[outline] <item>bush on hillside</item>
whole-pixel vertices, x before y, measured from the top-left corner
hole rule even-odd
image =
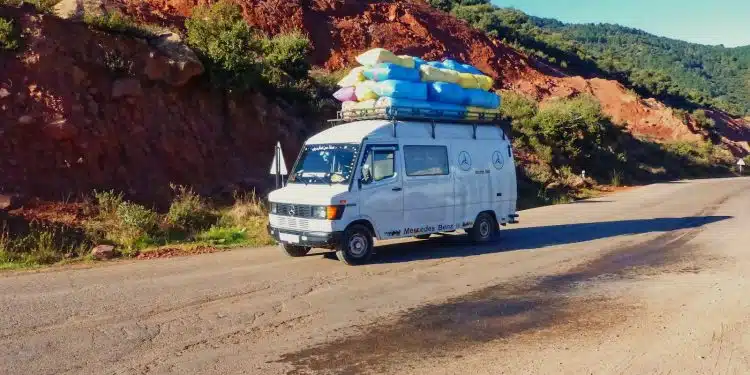
[[[222,0],[210,6],[200,6],[193,9],[192,16],[186,20],[185,25],[187,29],[187,42],[204,60],[211,82],[216,86],[223,89],[242,91],[260,87],[262,80],[263,65],[261,55],[263,48],[263,38],[255,33],[244,20],[239,5],[227,0]]]
[[[297,80],[307,78],[311,67],[310,63],[306,60],[310,50],[310,42],[308,38],[300,32],[292,32],[279,34],[271,38],[265,38],[263,48],[265,61],[270,66],[281,70],[289,74],[292,78]]]
[[[56,4],[60,2],[60,0],[0,0],[0,5],[4,5],[17,7],[23,4],[30,4],[36,8],[39,12],[48,13],[53,13],[54,8]]]
[[[216,216],[212,214],[210,209],[204,200],[189,187],[179,186],[172,187],[176,194],[170,206],[166,216],[166,220],[167,224],[185,232],[190,236],[201,230],[209,227],[216,222]]]
[[[702,109],[698,109],[693,112],[692,115],[698,126],[700,128],[707,131],[710,131],[714,129],[716,124],[714,120],[709,117],[706,113],[706,111]]]
[[[155,234],[158,228],[158,214],[154,211],[143,206],[124,200],[122,195],[111,191],[105,192],[95,192],[95,198],[97,203],[98,213],[95,217],[85,223],[88,236],[95,242],[107,242],[123,246],[125,252],[132,252],[136,251],[150,241],[151,236]]]
[[[307,59],[310,49],[310,41],[303,33],[294,31],[269,37],[251,28],[243,18],[240,6],[228,0],[221,0],[210,6],[200,6],[194,9],[192,16],[185,23],[187,30],[187,42],[201,57],[207,69],[210,82],[217,88],[238,92],[257,90],[279,97],[302,108],[310,110],[315,114],[319,113],[319,108],[327,106],[323,99],[329,94],[323,92],[309,76],[311,67]]]
[[[20,46],[20,38],[12,20],[10,20],[0,17],[0,51],[4,50],[9,51],[13,51],[17,50]]]

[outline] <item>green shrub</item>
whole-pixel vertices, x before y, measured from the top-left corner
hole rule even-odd
[[[538,109],[537,103],[530,99],[529,99],[522,95],[511,91],[502,92],[502,101],[501,112],[504,117],[513,120],[520,120],[532,118],[537,113]]]
[[[309,76],[310,65],[307,59],[310,49],[310,42],[306,36],[299,32],[283,33],[270,37],[252,29],[243,18],[241,7],[230,0],[221,0],[210,6],[200,6],[194,9],[191,17],[185,22],[188,43],[202,59],[207,70],[210,82],[217,88],[237,92],[252,90],[261,90],[269,94],[273,94],[290,102],[311,108],[315,111],[326,104],[320,100],[320,90]]]
[[[111,218],[116,217],[118,208],[123,202],[123,193],[116,193],[112,190],[109,191],[100,192],[96,191],[94,193],[95,198],[98,207],[100,216],[106,216],[107,218]]]
[[[261,74],[263,70],[260,53],[263,49],[263,39],[257,36],[244,20],[240,6],[228,0],[221,0],[211,6],[201,6],[194,8],[191,17],[184,22],[187,30],[187,42],[204,60],[211,82],[219,88],[242,91],[259,87],[262,81]]]
[[[60,225],[35,223],[30,226],[27,232],[11,236],[7,229],[0,229],[0,269],[21,266],[35,266],[55,263],[67,258],[77,258],[85,254],[92,244],[82,233],[74,229]]]
[[[56,4],[60,2],[60,0],[0,0],[0,5],[4,5],[17,7],[23,4],[30,4],[34,6],[39,12],[48,13],[53,13],[54,8]]]
[[[279,34],[271,38],[267,38],[264,42],[264,57],[265,61],[269,66],[277,68],[287,73],[294,79],[299,79],[306,78],[311,67],[307,60],[307,56],[310,51],[310,42],[308,38],[300,32],[295,32]]]
[[[223,211],[221,216],[220,223],[225,226],[243,226],[248,222],[257,218],[267,218],[268,212],[264,203],[254,192],[244,194],[235,194],[234,198],[235,200],[234,204],[228,209]]]
[[[20,46],[20,38],[12,20],[8,20],[4,18],[0,17],[0,51],[4,50],[9,51],[13,51],[17,50]]]
[[[699,109],[694,111],[692,115],[697,124],[699,128],[709,131],[715,128],[716,124],[714,120],[709,117],[703,109]]]
[[[230,227],[212,226],[211,228],[197,235],[196,238],[198,241],[207,242],[213,245],[218,245],[227,246],[243,244],[247,243],[249,239],[247,232],[247,228],[241,227]]]
[[[611,175],[610,184],[612,186],[617,187],[622,186],[623,175],[621,171],[614,170]]]
[[[95,198],[97,202],[98,214],[93,218],[87,221],[85,225],[87,236],[96,242],[105,242],[121,246],[124,253],[128,255],[140,249],[154,241],[153,237],[159,235],[158,230],[159,216],[156,212],[141,205],[123,200],[123,195],[112,191],[95,192]]]
[[[144,38],[156,35],[166,30],[156,26],[140,23],[124,14],[118,11],[112,11],[100,15],[84,14],[84,22],[92,27],[106,32],[119,33],[135,37]]]
[[[203,199],[191,189],[187,187],[177,186],[173,186],[176,195],[171,204],[168,212],[166,216],[167,223],[172,226],[188,233],[194,233],[199,230],[209,227],[217,220]]]

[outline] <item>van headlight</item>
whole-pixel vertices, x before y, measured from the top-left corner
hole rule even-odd
[[[312,217],[318,219],[327,219],[327,207],[325,206],[314,206],[312,210]]]
[[[273,202],[271,202],[270,205],[271,213],[273,214],[277,214],[278,210],[278,204]]]
[[[330,206],[314,206],[312,209],[312,217],[316,219],[331,220],[338,220],[342,217],[344,210],[345,206],[341,205],[332,205]]]

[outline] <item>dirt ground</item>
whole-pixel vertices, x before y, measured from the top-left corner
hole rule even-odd
[[[349,268],[321,253],[301,259],[284,258],[278,248],[254,249],[146,262],[129,262],[87,269],[64,269],[38,273],[7,273],[0,276],[0,358],[6,374],[453,374],[462,373],[491,374],[741,374],[750,373],[750,282],[747,277],[750,264],[750,178],[675,182],[632,189],[589,201],[522,211],[520,225],[506,228],[497,242],[484,246],[471,245],[464,236],[453,235],[428,240],[381,243],[375,264]]]

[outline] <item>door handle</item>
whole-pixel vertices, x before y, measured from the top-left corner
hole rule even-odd
[[[402,188],[400,187],[396,187],[392,188],[392,191],[402,191]]]

